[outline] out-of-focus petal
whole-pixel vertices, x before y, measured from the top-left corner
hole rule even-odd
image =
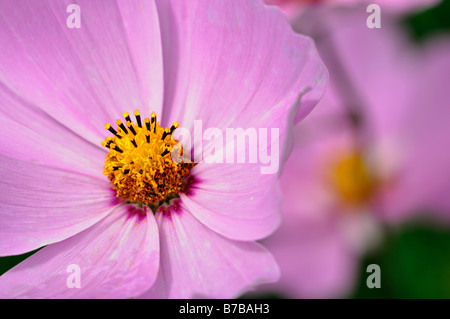
[[[411,87],[415,81],[418,70],[415,49],[405,33],[398,27],[396,18],[390,13],[383,14],[382,29],[369,29],[366,25],[367,14],[363,5],[350,8],[320,7],[305,14],[294,23],[295,29],[317,38],[317,47],[330,72],[330,78],[329,89],[333,90],[342,110],[354,110],[363,116],[365,129],[379,138],[391,134],[398,126],[408,105]],[[391,70],[388,77],[385,70]]]
[[[338,92],[338,100],[342,109],[353,109],[362,114],[364,135],[362,140],[374,162],[380,184],[374,212],[389,220],[402,220],[415,212],[426,210],[435,210],[439,211],[439,207],[445,207],[446,196],[441,196],[447,179],[444,172],[448,171],[449,160],[443,149],[449,135],[446,120],[448,111],[444,103],[448,85],[444,78],[448,67],[448,47],[442,39],[427,44],[423,47],[414,46],[397,24],[395,16],[388,14],[383,15],[382,29],[363,28],[365,13],[360,7],[349,9],[323,8],[312,11],[296,24],[297,29],[321,38],[317,45],[330,71],[330,87],[321,103],[329,108],[330,102],[327,98],[330,90]],[[385,70],[390,70],[388,75]]]
[[[404,112],[402,120],[399,124],[396,132],[391,138],[397,142],[399,157],[396,167],[397,171],[383,193],[381,199],[381,208],[384,212],[384,216],[389,219],[401,219],[413,212],[426,211],[433,211],[449,218],[450,199],[445,194],[448,190],[448,182],[450,178],[450,154],[446,148],[450,134],[449,120],[450,116],[450,110],[448,106],[448,94],[450,87],[447,77],[450,70],[450,62],[448,58],[450,51],[448,39],[437,39],[428,44],[426,51],[421,57],[420,69],[418,74],[420,78],[411,89],[407,112]]]
[[[159,240],[158,229],[152,212],[141,215],[134,211],[130,211],[130,206],[123,206],[118,208],[109,216],[100,222],[86,230],[64,241],[47,246],[16,266],[0,277],[0,296],[8,298],[123,298],[136,296],[149,289],[156,278],[159,266]],[[80,270],[80,288],[69,288],[77,281],[72,277],[77,273],[69,265],[77,265]]]
[[[273,236],[262,242],[265,247],[274,254],[275,258],[280,265],[281,277],[277,283],[261,287],[261,290],[273,290],[281,292],[292,298],[333,298],[345,296],[353,287],[356,275],[358,257],[348,244],[339,227],[338,218],[333,219],[331,215],[324,219],[302,216],[300,212],[296,212],[297,218],[291,220],[287,214],[283,215],[287,219]]]
[[[271,251],[279,264],[282,278],[278,282],[261,287],[260,291],[277,291],[293,298],[332,298],[345,296],[353,287],[356,276],[358,256],[367,249],[366,230],[370,228],[364,226],[363,212],[344,208],[339,198],[330,184],[327,175],[330,163],[337,155],[350,150],[355,146],[349,123],[337,123],[340,118],[336,108],[329,110],[324,108],[319,114],[315,113],[306,119],[296,130],[297,143],[285,165],[280,181],[283,198],[281,226],[270,236],[261,243]],[[320,126],[328,120],[335,126],[326,127]]]

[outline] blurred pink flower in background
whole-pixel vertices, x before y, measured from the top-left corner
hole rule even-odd
[[[450,50],[449,39],[436,39],[423,48],[414,46],[399,28],[394,15],[384,14],[382,29],[370,29],[365,26],[366,13],[362,5],[351,8],[318,8],[304,13],[294,24],[294,28],[313,36],[317,42],[318,49],[330,73],[330,83],[326,93],[313,114],[296,128],[296,145],[284,167],[281,183],[284,198],[282,224],[275,234],[262,242],[273,253],[281,268],[281,280],[263,289],[277,289],[291,297],[321,298],[346,296],[353,288],[357,274],[359,257],[381,242],[385,223],[394,225],[410,218],[420,218],[449,223],[450,219],[450,198],[444,194],[449,190],[450,154],[446,148],[450,135],[448,99],[450,63]]]
[[[234,297],[260,283],[274,281],[278,276],[278,268],[270,254],[255,241],[268,235],[279,224],[279,197],[277,175],[261,175],[259,164],[199,164],[190,171],[194,183],[167,207],[161,206],[154,215],[151,210],[127,204],[116,198],[103,172],[106,151],[99,145],[107,134],[103,127],[127,110],[140,109],[144,116],[155,110],[164,125],[178,120],[182,127],[191,128],[194,119],[202,119],[204,127],[278,127],[283,148],[294,121],[306,116],[323,93],[326,82],[326,71],[310,39],[293,33],[281,12],[263,6],[259,0],[195,1],[78,1],[82,11],[82,28],[77,30],[67,29],[65,5],[60,1],[1,1],[0,32],[0,189],[0,256],[19,254],[46,246],[0,277],[0,293],[2,297],[64,298],[69,297],[131,297],[136,296],[182,298],[195,297]],[[81,289],[68,289],[66,267],[75,263],[82,269]],[[298,106],[294,103],[304,88],[310,88]]]
[[[367,6],[370,4],[378,4],[383,11],[385,9],[391,12],[401,13],[404,12],[422,10],[427,7],[438,3],[442,0],[263,0],[266,4],[278,6],[290,20],[294,19],[305,10],[313,7],[324,6],[340,6],[347,5],[351,6],[357,4],[363,4]]]

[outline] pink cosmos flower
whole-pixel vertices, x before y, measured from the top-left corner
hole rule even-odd
[[[323,15],[307,16],[297,24],[297,28],[308,27],[317,31],[317,45],[330,73],[330,84],[324,97],[313,114],[295,130],[296,145],[286,165],[280,182],[284,197],[282,226],[263,243],[274,255],[280,266],[281,278],[278,283],[264,288],[277,289],[293,297],[323,298],[343,296],[352,290],[356,277],[359,257],[382,240],[382,226],[386,223],[394,225],[412,217],[449,223],[450,219],[450,199],[444,195],[449,189],[450,155],[445,146],[450,135],[448,102],[447,95],[450,88],[447,78],[450,70],[450,39],[437,39],[420,50],[406,41],[407,37],[397,28],[395,20],[385,17],[382,28],[375,31],[362,26],[364,10],[337,11],[325,9]],[[321,27],[315,29],[314,23]]]
[[[290,20],[294,19],[305,10],[320,6],[348,6],[364,4],[366,7],[371,4],[375,4],[379,5],[382,11],[386,9],[390,12],[401,13],[412,11],[419,11],[429,6],[435,5],[442,0],[263,0],[266,4],[278,6]],[[362,11],[366,9],[361,7]]]
[[[261,5],[260,0],[120,1],[77,1],[81,10],[81,29],[71,29],[66,26],[66,4],[62,1],[0,1],[0,203],[0,252],[2,256],[20,254],[46,246],[0,277],[0,297],[61,298],[73,297],[90,298],[153,297],[157,298],[234,297],[260,283],[275,281],[279,275],[277,266],[270,254],[255,241],[269,235],[279,224],[279,195],[276,174],[260,174],[260,164],[198,164],[189,170],[181,186],[173,181],[179,174],[170,158],[155,152],[166,174],[136,172],[137,164],[148,168],[149,163],[119,162],[131,169],[112,167],[120,159],[118,148],[128,156],[140,159],[131,148],[132,132],[107,126],[116,137],[103,128],[127,111],[141,110],[133,120],[126,114],[128,130],[137,129],[136,141],[140,144],[145,132],[153,139],[167,133],[172,123],[191,129],[195,119],[203,120],[203,127],[279,128],[281,153],[286,155],[286,145],[292,125],[308,114],[322,94],[326,83],[326,71],[310,39],[294,33],[279,11]],[[68,266],[75,264],[81,268],[81,288],[67,288]],[[141,195],[154,182],[159,182],[148,194],[170,193],[163,202],[150,202]],[[147,120],[153,110],[160,122]],[[155,132],[145,131],[147,122]],[[103,170],[109,172],[110,183]],[[299,93],[304,93],[298,104]]]

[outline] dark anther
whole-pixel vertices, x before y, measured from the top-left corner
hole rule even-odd
[[[135,130],[131,121],[129,121],[128,120],[127,125],[131,132],[135,135],[137,134]]]
[[[136,120],[139,128],[142,128],[142,124],[141,119],[139,112],[136,111],[135,114]]]
[[[106,124],[106,128],[113,134],[117,137],[120,138],[122,137],[118,134],[118,133],[110,124]]]
[[[125,112],[124,117],[126,120],[126,122],[131,122],[131,119],[128,113],[126,113]]]
[[[118,146],[115,146],[114,150],[120,153],[123,153],[123,149],[122,151]]]
[[[125,134],[128,134],[128,131],[123,123],[121,122],[119,125],[119,127],[123,130]]]
[[[170,151],[166,149],[162,154],[161,152],[161,156],[165,156],[166,154],[170,153]]]

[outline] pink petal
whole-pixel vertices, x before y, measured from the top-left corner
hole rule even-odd
[[[161,30],[163,42],[165,83],[164,118],[165,123],[179,121],[181,126],[191,129],[194,119],[203,119],[203,127],[258,127],[269,124],[271,116],[283,117],[283,125],[287,125],[288,115],[291,111],[298,121],[309,113],[323,93],[326,85],[326,71],[310,39],[293,33],[286,20],[278,10],[264,6],[260,0],[242,1],[238,0],[222,1],[197,0],[185,2],[161,0],[157,2],[158,11],[162,25]],[[301,92],[305,93],[301,103],[299,115],[296,110],[291,110],[293,103]]]
[[[404,112],[403,119],[391,138],[398,142],[398,152],[402,155],[396,174],[382,195],[380,204],[386,218],[395,220],[402,219],[419,210],[434,211],[448,220],[450,216],[450,200],[447,195],[450,176],[450,154],[446,148],[450,134],[450,129],[448,122],[450,115],[447,98],[450,87],[447,80],[447,76],[450,71],[448,37],[430,42],[421,61],[419,74],[421,79],[412,86],[408,112]]]
[[[287,153],[287,137],[293,123],[305,117],[312,109],[324,91],[327,78],[326,71],[310,39],[293,33],[286,20],[278,10],[264,6],[260,1],[200,1],[182,3],[175,1],[157,1],[157,7],[162,23],[161,28],[163,43],[165,79],[164,122],[179,121],[181,126],[192,130],[194,120],[202,120],[203,131],[211,127],[224,128],[267,128],[269,133],[271,128],[278,128],[280,136],[280,168]],[[203,163],[198,165],[192,173],[199,182],[193,194],[183,198],[193,215],[208,226],[226,237],[243,240],[257,239],[268,235],[278,224],[277,212],[279,199],[276,182],[277,174],[261,176],[260,164],[218,164],[210,165]],[[295,103],[301,92],[303,95],[300,103]]]
[[[62,127],[56,121],[43,121],[40,125],[34,124],[36,132],[26,126],[15,122],[8,119],[0,118],[0,134],[3,138],[0,144],[0,154],[22,161],[52,168],[56,168],[76,173],[85,174],[102,181],[107,180],[103,173],[104,160],[106,151],[82,139],[68,130]]]
[[[0,203],[0,256],[19,254],[68,238],[89,227],[101,219],[112,210],[116,201],[115,195],[108,184],[107,179],[101,180],[76,173],[50,168],[36,164],[15,159],[0,155]]]
[[[275,230],[279,223],[280,194],[277,182],[277,175],[261,175],[258,165],[244,164],[201,164],[198,170],[193,169],[192,173],[199,182],[190,189],[189,195],[182,194],[181,197],[184,204],[197,219],[220,234],[231,239],[242,240],[255,240],[265,237]]]
[[[370,134],[389,135],[396,127],[408,108],[407,103],[410,96],[412,83],[416,80],[417,64],[413,52],[417,51],[408,40],[407,36],[397,25],[397,21],[393,15],[387,15],[383,16],[382,28],[376,30],[361,26],[367,18],[364,5],[360,5],[345,10],[331,6],[321,6],[314,10],[310,10],[294,23],[295,29],[318,38],[317,46],[330,72],[330,82],[327,94],[330,89],[337,92],[338,102],[343,110],[353,107],[365,117],[370,127]],[[395,70],[388,78],[382,70]]]
[[[97,224],[82,232],[66,240],[45,247],[0,277],[0,297],[8,298],[120,298],[137,296],[149,288],[153,283],[158,273],[159,261],[159,247],[158,230],[152,212],[142,215],[130,211],[130,206],[123,206],[118,208],[109,216]],[[68,288],[69,276],[75,272],[67,267],[74,264],[79,266],[81,271],[80,288]]]
[[[42,1],[38,2],[25,0],[14,3],[5,1],[0,4],[0,12],[4,13],[0,22],[0,62],[0,86],[12,97],[20,99],[32,109],[38,108],[62,124],[86,139],[98,145],[105,136],[104,123],[113,121],[125,111],[132,111],[136,108],[149,113],[151,108],[159,113],[162,103],[162,57],[158,18],[153,2],[136,0],[116,1],[103,0],[95,1],[84,0],[78,2],[81,9],[81,29],[69,29],[65,23],[71,13],[66,12],[68,3],[60,1]],[[23,108],[15,112],[12,106],[1,101],[0,110],[11,119],[17,119],[21,123],[32,120],[30,112]]]
[[[315,15],[305,15],[303,21],[299,19],[297,27],[301,30],[308,28],[322,32],[322,38],[317,45],[330,71],[330,86],[320,105],[330,108],[329,91],[338,91],[340,95],[337,100],[343,110],[348,105],[356,106],[366,119],[365,129],[369,139],[363,140],[369,148],[370,154],[376,163],[381,182],[380,195],[376,200],[376,213],[386,219],[399,221],[421,210],[443,210],[442,216],[448,214],[448,196],[442,196],[446,191],[446,173],[450,164],[449,155],[443,150],[449,135],[447,120],[448,108],[445,103],[449,87],[445,78],[450,66],[448,62],[449,47],[447,39],[436,40],[419,49],[407,41],[407,37],[398,26],[395,17],[388,15],[383,18],[383,27],[377,31],[360,27],[366,13],[357,7],[349,10],[323,9],[314,11]],[[389,77],[379,70],[391,70]]]
[[[338,226],[330,215],[327,219],[317,219],[304,217],[300,220],[301,211],[285,213],[286,221],[274,235],[262,242],[273,254],[280,266],[282,276],[278,282],[261,288],[263,290],[275,290],[284,293],[293,298],[331,298],[342,297],[351,290],[356,278],[358,256],[352,250],[346,241]],[[297,217],[293,219],[287,215],[296,213]]]
[[[377,139],[381,139],[395,131],[409,110],[409,105],[412,85],[417,82],[418,62],[415,58],[416,48],[407,40],[408,36],[398,27],[396,19],[388,15],[383,18],[383,27],[375,31],[368,28],[361,28],[361,20],[365,18],[367,14],[357,8],[343,12],[329,10],[328,17],[332,17],[332,21],[329,25],[331,34],[326,41],[321,41],[320,45],[326,61],[331,54],[325,53],[333,51],[342,65],[341,66],[353,87],[353,92],[348,88],[342,86],[342,74],[332,66],[330,72],[336,72],[336,78],[332,84],[338,88],[344,97],[341,103],[353,103],[366,118],[369,132],[376,135]],[[379,70],[392,70],[392,74],[387,77],[385,73]],[[328,64],[337,64],[332,59]],[[336,27],[344,25],[340,28]]]
[[[268,5],[273,5],[278,7],[286,16],[289,20],[294,20],[301,12],[307,8],[308,8],[309,3],[301,1],[293,0],[264,0],[264,2]]]
[[[278,267],[270,254],[261,245],[251,242],[240,242],[227,239],[217,234],[200,223],[183,207],[179,212],[172,212],[170,216],[160,213],[156,216],[160,232],[161,250],[161,270],[157,281],[151,289],[141,297],[146,298],[193,298],[197,297],[220,298],[234,298],[258,284],[275,281],[279,276]]]
[[[352,146],[353,141],[348,128],[344,126],[339,130],[321,127],[320,134],[311,134],[314,140],[300,141],[287,161],[280,181],[283,198],[281,226],[270,236],[261,242],[271,251],[280,266],[281,274],[280,281],[261,287],[260,291],[278,291],[292,298],[333,298],[345,296],[353,287],[356,277],[359,254],[366,251],[368,245],[373,238],[368,232],[372,227],[365,227],[363,212],[350,210],[342,206],[326,178],[325,172],[330,159],[344,149]],[[312,128],[315,120],[319,120],[316,111],[297,128],[298,132],[306,133],[304,127]]]

